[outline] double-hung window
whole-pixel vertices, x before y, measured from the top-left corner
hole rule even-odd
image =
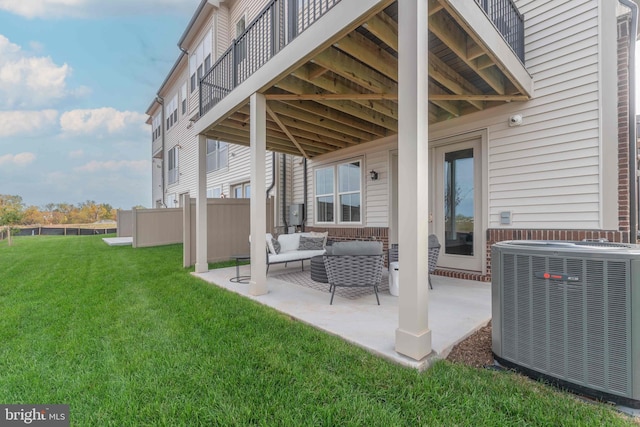
[[[153,117],[152,122],[152,141],[154,141],[159,137],[161,136],[161,124],[162,126],[160,112]]]
[[[175,184],[178,180],[178,148],[179,147],[175,146],[168,151],[168,185]]]
[[[181,87],[180,93],[181,101],[181,113],[182,115],[186,114],[187,110],[187,83],[185,82]]]
[[[165,107],[166,129],[169,130],[173,125],[177,123],[178,119],[178,94],[175,94],[167,104]]]
[[[228,144],[222,141],[214,140],[207,139],[207,172],[211,172],[227,167],[228,163]]]
[[[333,224],[352,223],[361,223],[361,213],[362,199],[361,195],[362,177],[361,159],[349,162],[315,169],[315,223]]]
[[[189,69],[190,76],[191,92],[193,92],[199,87],[200,81],[205,74],[210,70],[212,63],[212,30],[209,30],[203,39],[196,48],[189,60],[190,70]]]

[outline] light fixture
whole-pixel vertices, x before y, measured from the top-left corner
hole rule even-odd
[[[378,172],[374,171],[376,170],[371,170],[370,172],[370,176],[372,181],[378,180]]]

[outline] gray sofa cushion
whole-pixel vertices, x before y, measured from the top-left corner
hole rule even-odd
[[[346,242],[335,242],[332,246],[332,255],[377,255],[383,253],[383,247],[382,242],[376,241],[350,241]]]
[[[299,246],[298,249],[301,250],[322,250],[324,246],[324,237],[314,237],[300,236]]]

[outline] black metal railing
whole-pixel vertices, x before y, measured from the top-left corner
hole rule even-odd
[[[233,42],[229,48],[202,78],[200,82],[200,117],[211,109],[235,88],[261,67],[284,47],[336,5],[341,0],[272,0]]]
[[[519,12],[512,0],[476,0],[476,3],[481,7],[523,64],[525,63],[524,42],[524,18]]]

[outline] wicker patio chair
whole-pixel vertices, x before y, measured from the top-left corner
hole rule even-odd
[[[378,305],[380,305],[378,294],[378,286],[381,282],[384,259],[384,253],[373,255],[324,255],[324,261],[328,279],[330,286],[331,296],[330,305],[332,305],[336,287],[365,287],[369,286],[373,287]]]
[[[436,235],[431,233],[428,238],[428,275],[429,285],[430,289],[434,289],[431,282],[431,274],[435,271],[437,264],[438,259],[441,246]],[[388,261],[389,267],[392,262],[399,262],[399,249],[398,244],[392,244],[388,251]]]

